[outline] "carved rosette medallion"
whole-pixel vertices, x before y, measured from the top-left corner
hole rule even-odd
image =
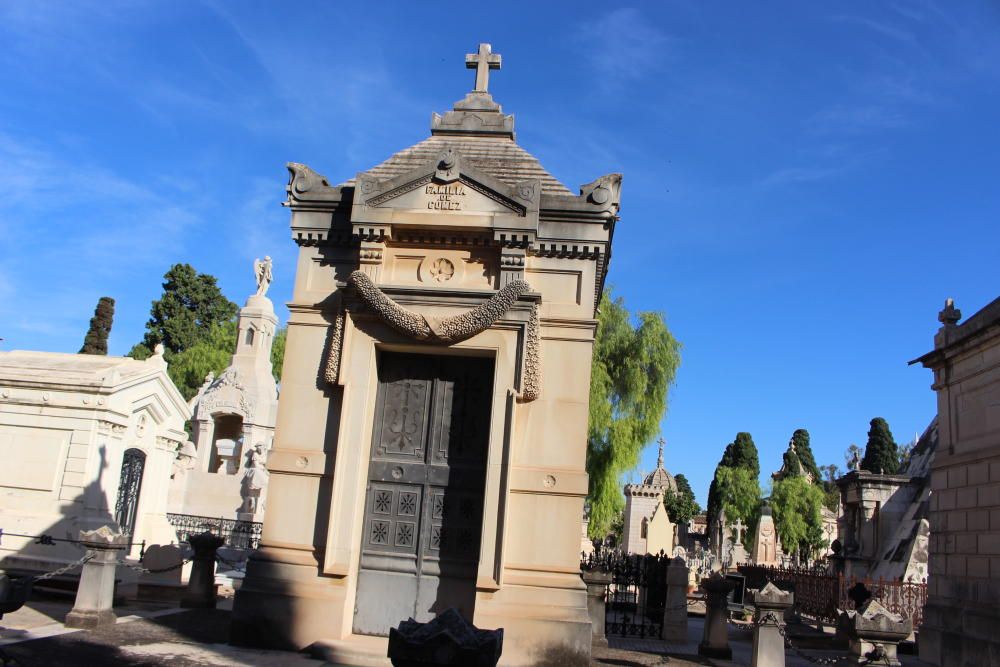
[[[450,280],[453,276],[455,272],[455,266],[451,261],[445,258],[436,258],[431,264],[429,272],[431,277],[438,282],[444,282]]]

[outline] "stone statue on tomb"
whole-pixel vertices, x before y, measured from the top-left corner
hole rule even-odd
[[[178,446],[172,466],[170,478],[173,479],[181,477],[195,466],[195,461],[197,454],[196,449],[192,441],[189,440]]]
[[[265,256],[264,260],[256,259],[254,263],[254,269],[257,286],[256,296],[264,297],[273,279],[272,268],[272,261],[269,256]]]
[[[853,471],[860,470],[861,464],[861,458],[859,450],[855,450],[853,456],[849,462],[848,467]]]
[[[264,443],[258,442],[248,451],[246,469],[241,486],[241,493],[244,499],[242,511],[249,514],[255,514],[260,510],[259,503],[261,492],[266,487],[268,474],[264,466],[263,455]]]

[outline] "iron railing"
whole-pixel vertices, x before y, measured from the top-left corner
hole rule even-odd
[[[776,584],[789,583],[795,587],[795,606],[801,614],[830,623],[836,623],[840,611],[856,608],[854,601],[847,592],[858,583],[863,584],[876,600],[892,612],[912,621],[914,629],[920,626],[923,615],[923,609],[927,599],[927,581],[913,582],[847,577],[810,569],[761,566],[745,564],[738,567],[738,571],[747,577],[747,588],[760,588],[768,579]]]
[[[183,542],[188,540],[189,536],[198,534],[207,530],[225,539],[225,545],[231,548],[251,550],[258,547],[262,529],[262,523],[256,522],[201,516],[167,513],[167,519],[177,532],[179,541]]]
[[[618,551],[602,550],[583,557],[581,561],[581,569],[588,570],[600,569],[611,574],[611,580],[606,589],[605,616],[605,633],[611,636],[646,638],[661,638],[666,594],[666,567],[671,559],[663,554],[642,556],[624,554]]]

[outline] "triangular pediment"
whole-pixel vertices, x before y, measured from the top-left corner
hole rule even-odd
[[[476,169],[463,160],[457,151],[448,149],[435,159],[416,169],[391,179],[379,180],[366,173],[358,174],[354,202],[368,209],[392,209],[437,215],[460,214],[477,214],[525,217],[529,211],[537,211],[542,186],[537,179],[511,186]]]
[[[433,213],[467,212],[524,215],[525,208],[501,194],[467,178],[463,178],[450,182],[442,182],[429,175],[374,198],[366,202],[368,206],[380,208],[396,208]]]

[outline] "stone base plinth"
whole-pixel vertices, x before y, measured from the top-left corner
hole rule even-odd
[[[934,665],[984,665],[995,664],[1000,657],[1000,635],[997,631],[1000,626],[1000,610],[964,609],[930,602],[925,606],[924,621],[917,634],[918,647],[920,659]]]
[[[82,610],[75,610],[68,613],[63,624],[68,628],[89,629],[93,629],[109,625],[114,625],[117,621],[117,617],[113,611],[109,610],[92,611]]]
[[[730,647],[714,647],[703,643],[699,644],[698,651],[699,655],[710,658],[726,660],[732,660],[732,651]]]

